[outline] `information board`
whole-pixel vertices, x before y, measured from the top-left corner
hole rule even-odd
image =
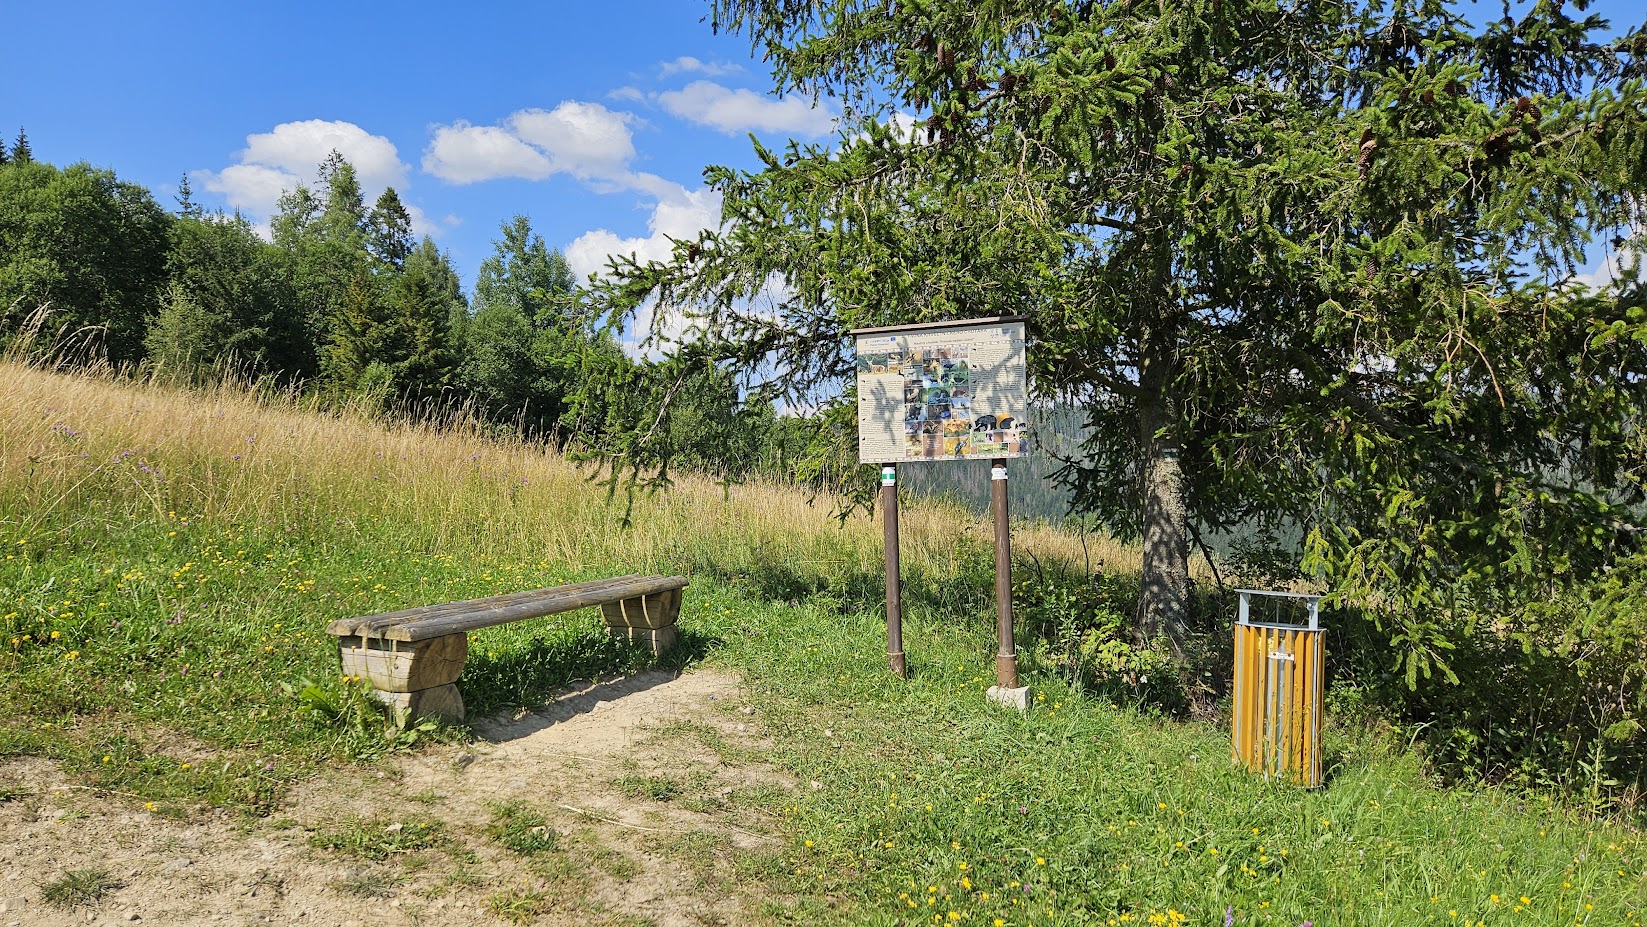
[[[1025,457],[1025,425],[1028,412],[1024,325],[1021,318],[998,318],[985,321],[927,324],[855,331],[860,463],[895,463],[933,460]]]

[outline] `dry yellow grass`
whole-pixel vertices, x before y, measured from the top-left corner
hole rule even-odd
[[[546,560],[588,569],[685,570],[708,562],[727,573],[780,563],[802,574],[879,569],[882,554],[879,522],[859,516],[838,523],[831,498],[812,499],[792,486],[760,482],[726,488],[704,477],[680,476],[669,489],[637,499],[630,526],[622,525],[623,506],[590,480],[591,471],[534,444],[484,435],[474,429],[388,425],[358,416],[317,413],[296,399],[229,386],[199,393],[159,383],[64,374],[3,361],[0,374],[0,491],[20,496],[35,519],[89,489],[81,455],[121,465],[102,468],[130,484],[118,502],[84,509],[141,520],[174,511],[190,517],[284,527],[331,523],[335,530],[371,531],[376,520],[412,531],[400,548],[436,551],[461,536],[461,550],[488,550],[501,559]],[[991,536],[990,525],[957,505],[907,504],[901,518],[903,563],[936,579],[953,572],[958,548],[980,549]],[[1137,569],[1139,550],[1102,538],[1086,538],[1048,526],[1019,526],[1014,549],[1045,562],[1104,563],[1108,569]]]

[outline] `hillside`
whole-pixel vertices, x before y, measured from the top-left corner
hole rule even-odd
[[[216,915],[306,923],[917,924],[1638,924],[1647,903],[1647,842],[1627,819],[1601,819],[1508,790],[1440,788],[1407,742],[1378,727],[1329,730],[1327,787],[1310,793],[1256,780],[1229,763],[1227,730],[1114,705],[1073,687],[1039,639],[1021,640],[1034,706],[1023,718],[991,709],[981,695],[992,681],[989,528],[957,506],[913,505],[903,514],[908,682],[884,672],[879,526],[779,484],[727,487],[689,477],[634,503],[632,525],[584,471],[541,448],[456,428],[389,427],[226,388],[209,394],[68,376],[9,364],[0,366],[0,679],[0,860],[20,876],[0,884],[0,923],[70,924],[144,911],[148,923],[217,923]],[[685,645],[660,664],[603,637],[592,614],[578,613],[475,633],[463,684],[474,727],[389,734],[357,688],[338,677],[329,619],[630,572],[679,572],[692,577],[681,622]],[[1015,534],[1028,580],[1060,563],[1135,570],[1135,551],[1026,525]]]

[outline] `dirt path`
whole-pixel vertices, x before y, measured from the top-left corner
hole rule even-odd
[[[523,923],[670,927],[758,921],[754,903],[739,891],[743,868],[767,865],[779,846],[765,808],[793,783],[745,756],[757,736],[734,677],[710,671],[682,675],[649,673],[570,692],[540,710],[477,720],[475,743],[434,748],[361,771],[324,776],[296,790],[280,813],[249,825],[227,816],[183,823],[145,812],[139,803],[71,787],[48,761],[0,760],[0,784],[19,783],[29,797],[0,804],[0,927],[121,924],[178,925],[314,925],[328,927]],[[47,903],[43,888],[69,871],[100,867],[119,885],[95,902],[67,909]],[[512,823],[516,836],[554,848],[527,855],[510,850],[496,831]]]

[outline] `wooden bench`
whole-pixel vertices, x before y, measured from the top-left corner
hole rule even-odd
[[[687,578],[635,575],[332,621],[326,631],[337,637],[343,674],[369,680],[377,698],[389,707],[400,726],[425,715],[461,721],[465,711],[456,683],[468,655],[467,631],[599,605],[611,634],[648,646],[654,653],[662,653],[677,641],[676,623]]]

